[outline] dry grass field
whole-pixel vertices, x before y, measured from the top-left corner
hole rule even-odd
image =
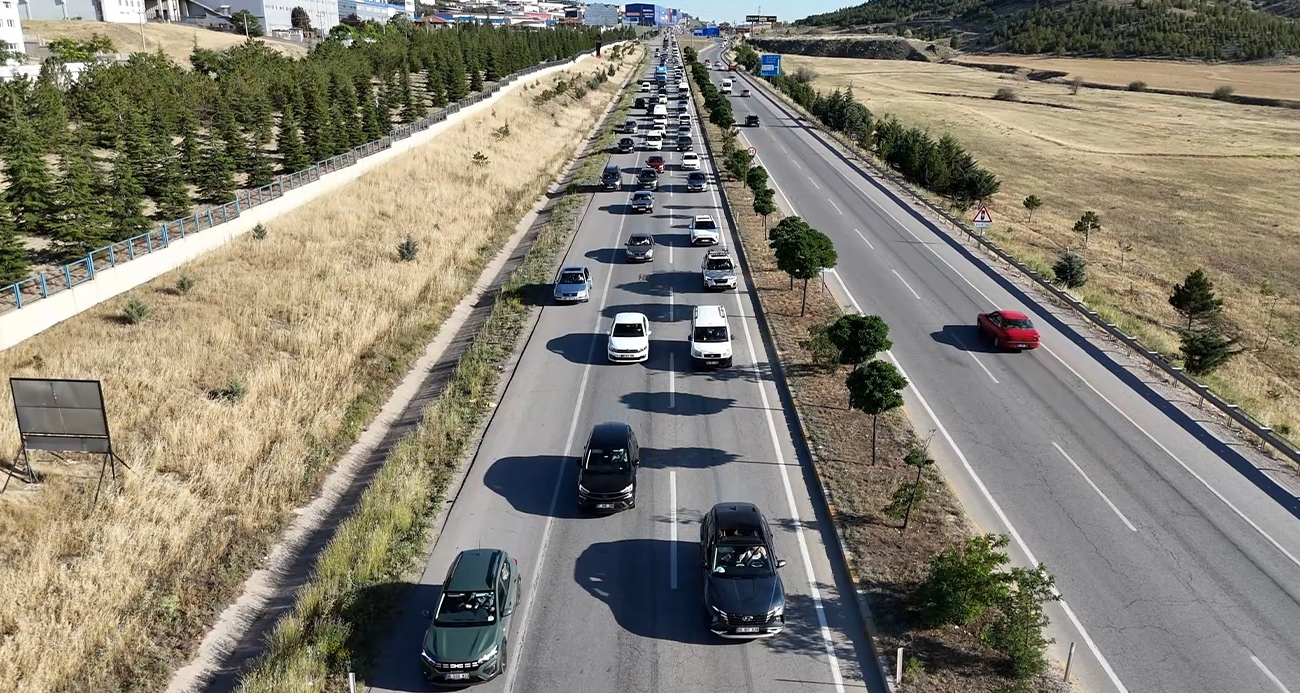
[[[24,20],[22,24],[25,37],[29,40],[40,37],[50,40],[62,38],[87,40],[97,33],[110,39],[118,52],[128,53],[146,50],[150,52],[161,50],[170,58],[182,66],[189,67],[189,56],[196,44],[201,48],[221,50],[243,43],[246,39],[242,34],[225,33],[186,25],[149,22],[144,25],[144,47],[141,38],[141,27],[137,24],[128,24],[90,21]],[[306,47],[275,40],[263,40],[267,45],[292,58],[307,55]]]
[[[1089,282],[1079,293],[1102,314],[1166,354],[1177,354],[1176,315],[1166,300],[1172,287],[1198,266],[1206,269],[1226,300],[1225,313],[1247,350],[1206,380],[1218,391],[1294,439],[1300,422],[1300,232],[1294,220],[1300,216],[1300,111],[1137,92],[1083,89],[1073,96],[1068,85],[1046,84],[972,68],[927,63],[790,56],[784,56],[787,72],[806,65],[817,73],[815,85],[822,90],[848,86],[877,115],[889,113],[935,134],[951,133],[1004,182],[991,205],[996,223],[990,233],[1019,255],[1048,264],[1066,247],[1080,248],[1088,262]],[[1071,227],[1085,210],[1096,210],[1104,227],[1085,248]],[[1045,201],[1030,223],[1020,201],[1032,193]],[[1274,306],[1259,291],[1265,281],[1287,296]],[[1013,88],[1020,101],[1001,101],[990,98],[1001,87]]]
[[[531,80],[474,118],[331,196],[270,225],[264,240],[250,236],[132,292],[152,309],[147,321],[129,326],[118,319],[129,296],[122,296],[0,354],[0,372],[13,375],[99,378],[104,382],[110,424],[118,450],[130,465],[124,492],[89,503],[96,468],[44,458],[36,465],[46,480],[37,490],[10,487],[0,502],[0,681],[21,691],[157,690],[234,592],[293,510],[311,497],[328,466],[356,433],[524,213],[569,158],[618,88],[619,77],[577,102],[567,94],[538,107],[531,100],[558,77]],[[0,456],[11,457],[17,436],[11,400],[5,397],[0,407]],[[417,259],[399,262],[396,247],[408,235],[420,244]],[[588,59],[569,73],[589,76],[598,63]],[[180,274],[196,280],[188,293],[174,288]],[[509,135],[499,140],[487,133],[509,124]]]
[[[1271,65],[1220,64],[1148,60],[1126,60],[1083,58],[1067,58],[1013,55],[961,55],[961,62],[1020,66],[1030,70],[1060,71],[1068,73],[1069,77],[1077,76],[1088,82],[1126,86],[1135,81],[1145,81],[1149,87],[1210,93],[1220,86],[1231,86],[1237,94],[1270,98],[1300,100],[1300,63]]]

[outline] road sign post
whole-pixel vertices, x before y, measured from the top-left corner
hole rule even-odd
[[[992,224],[992,217],[986,205],[981,203],[973,219],[973,225],[976,229],[983,230],[990,228]]]

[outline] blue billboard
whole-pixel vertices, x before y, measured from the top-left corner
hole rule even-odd
[[[715,26],[711,27],[694,28],[692,31],[693,36],[701,37],[714,36],[720,36],[720,31],[719,27]]]
[[[781,56],[778,54],[763,54],[761,57],[760,72],[760,76],[775,76],[781,73]]]

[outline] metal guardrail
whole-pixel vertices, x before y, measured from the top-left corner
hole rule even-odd
[[[858,156],[860,160],[877,174],[904,190],[928,209],[956,227],[986,251],[1018,270],[1059,303],[1072,309],[1079,315],[1181,384],[1200,396],[1243,428],[1294,462],[1300,465],[1300,451],[1288,441],[1273,433],[1272,429],[1245,413],[1238,405],[1228,402],[1209,390],[1208,386],[1200,382],[1164,358],[1160,352],[1151,349],[1103,318],[1079,299],[1058,288],[1033,269],[1024,264],[995,243],[967,227],[964,222],[930,201],[923,192],[894,172],[878,165],[869,158]],[[737,70],[748,82],[757,82],[760,87],[779,98],[782,104],[787,98],[765,80],[756,77],[743,70]],[[829,135],[831,140],[846,147],[839,139],[812,116],[796,106],[790,106],[804,114],[806,122]],[[936,231],[943,231],[932,225]]]
[[[393,141],[405,139],[446,119],[452,114],[488,98],[521,77],[576,60],[572,58],[549,61],[518,71],[494,83],[487,85],[479,92],[450,104],[418,121],[393,127],[388,136],[363,144],[344,153],[316,163],[305,169],[280,176],[271,183],[254,189],[239,191],[233,200],[163,224],[145,233],[88,252],[84,257],[61,266],[52,274],[41,273],[7,286],[0,286],[0,314],[25,308],[38,301],[96,278],[96,273],[168,247],[171,242],[237,218],[245,211],[282,197],[287,192],[318,181],[324,175],[344,169],[373,154],[391,148]]]

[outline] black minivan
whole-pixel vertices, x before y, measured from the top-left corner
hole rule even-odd
[[[622,174],[619,166],[611,163],[606,166],[603,171],[601,177],[602,186],[605,190],[610,191],[619,189],[622,184]]]
[[[617,422],[607,422],[594,426],[582,455],[579,459],[578,502],[580,507],[609,512],[635,507],[636,477],[640,459],[640,451],[636,436],[628,424]]]

